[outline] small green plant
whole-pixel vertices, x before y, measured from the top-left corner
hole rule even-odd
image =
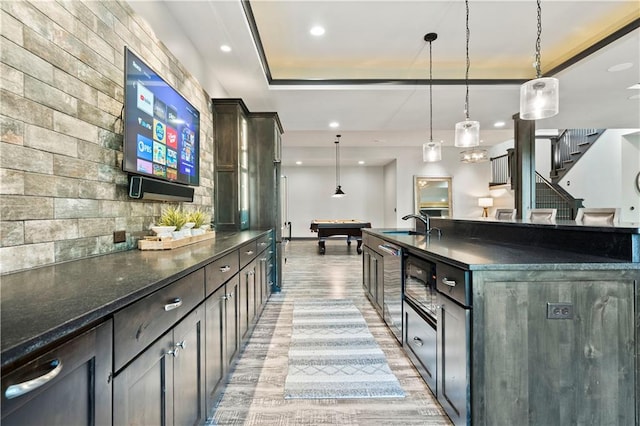
[[[159,226],[175,226],[178,232],[187,221],[187,214],[178,206],[169,206],[164,209],[158,223]]]
[[[188,213],[188,222],[193,222],[195,229],[199,228],[210,221],[210,216],[199,208],[195,210]]]

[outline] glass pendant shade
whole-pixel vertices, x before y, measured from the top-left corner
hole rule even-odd
[[[442,151],[441,142],[437,142],[429,141],[431,142],[424,143],[422,147],[423,153],[423,162],[436,162],[442,160]]]
[[[475,148],[470,150],[462,151],[460,154],[460,161],[464,163],[475,163],[488,161],[489,159],[487,150]]]
[[[520,118],[526,120],[534,120],[548,118],[557,115],[559,111],[559,80],[551,77],[544,77],[531,80],[521,85],[520,92]]]
[[[472,121],[467,119],[464,121],[456,123],[455,128],[455,138],[454,145],[457,147],[472,147],[480,145],[480,126],[478,121]]]

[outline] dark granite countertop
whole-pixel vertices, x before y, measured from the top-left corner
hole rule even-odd
[[[122,308],[182,277],[198,269],[242,244],[263,235],[266,231],[245,231],[236,233],[218,232],[215,238],[172,250],[160,251],[146,251],[132,250],[63,263],[0,276],[0,305],[1,363],[3,367],[14,362],[25,354],[38,350],[103,320]]]
[[[444,234],[440,237],[433,235],[429,236],[412,234],[407,234],[408,229],[363,229],[363,232],[374,235],[396,244],[409,251],[419,255],[424,254],[435,260],[440,260],[459,267],[470,270],[548,270],[552,269],[577,270],[636,269],[640,272],[640,264],[627,262],[621,260],[567,251],[531,246],[527,246],[525,240],[520,244],[504,242],[488,241],[481,238],[451,235]]]

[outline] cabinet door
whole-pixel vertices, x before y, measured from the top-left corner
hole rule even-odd
[[[225,355],[224,366],[226,372],[231,362],[238,350],[240,345],[240,315],[241,309],[240,280],[237,275],[225,284],[226,291],[225,318],[224,330],[225,340]]]
[[[112,421],[111,383],[112,353],[112,321],[103,324],[22,366],[18,367],[2,377],[2,425],[110,425]]]
[[[225,351],[224,347],[226,338],[225,333],[225,306],[227,302],[226,288],[223,286],[216,291],[206,300],[205,339],[206,354],[205,365],[205,385],[207,404],[207,412],[211,411],[210,401],[223,376]]]
[[[266,251],[261,254],[259,258],[258,269],[256,280],[256,301],[257,313],[261,312],[267,297],[266,291],[267,273],[267,263],[268,259]]]
[[[255,319],[256,311],[256,262],[252,261],[246,268],[247,282],[247,324],[249,325],[253,323]]]
[[[377,308],[381,314],[383,312],[384,300],[384,266],[383,257],[379,254],[374,252],[373,254],[375,259],[375,276],[376,296],[376,300]]]
[[[438,400],[450,418],[456,426],[470,424],[471,409],[470,388],[470,365],[469,361],[470,341],[470,325],[471,311],[459,306],[452,300],[438,294],[439,315],[437,321],[438,336],[437,365],[437,386]]]
[[[114,403],[113,424],[118,426],[129,425],[152,425],[169,426],[173,425],[173,367],[174,357],[168,354],[174,345],[171,331],[162,336],[150,347],[137,357],[114,378]]]
[[[242,338],[245,334],[248,328],[248,285],[249,277],[247,273],[248,269],[246,267],[240,271],[240,280],[238,292],[238,302],[239,310],[238,314],[239,330],[239,337]]]
[[[174,415],[174,425],[193,425],[201,423],[205,415],[204,364],[204,343],[203,339],[204,327],[204,307],[202,304],[174,327],[173,332],[174,360],[173,365],[174,389],[173,393]]]
[[[371,287],[370,271],[371,255],[369,248],[365,246],[363,249],[363,264],[362,268],[363,276],[363,288],[367,297],[372,298]]]

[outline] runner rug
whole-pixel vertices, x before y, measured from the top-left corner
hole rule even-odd
[[[405,395],[397,379],[389,368],[384,354],[371,334],[361,313],[350,300],[333,300],[294,302],[291,344],[289,354],[288,373],[285,384],[284,399],[365,398],[383,398],[404,397]]]

